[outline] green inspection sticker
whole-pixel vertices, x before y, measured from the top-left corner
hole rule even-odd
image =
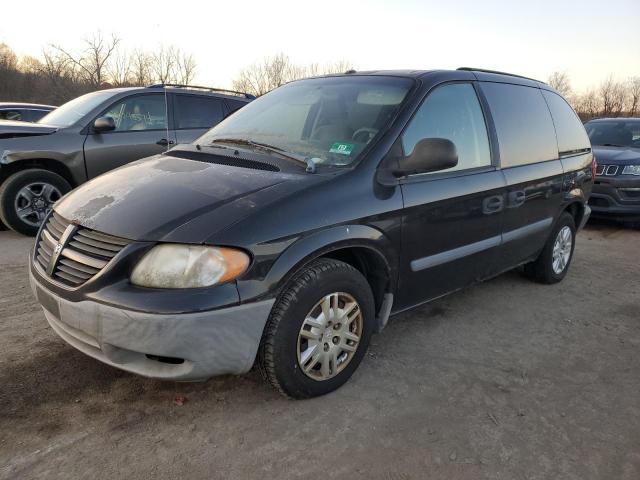
[[[351,155],[352,152],[354,147],[353,144],[347,143],[341,143],[337,142],[332,145],[328,153],[332,153],[346,155]]]

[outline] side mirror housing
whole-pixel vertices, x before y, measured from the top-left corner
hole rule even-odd
[[[116,128],[115,120],[109,116],[100,117],[95,120],[93,124],[93,129],[96,133],[100,133],[115,130]]]
[[[454,167],[458,164],[458,157],[455,145],[452,141],[442,138],[424,138],[417,142],[411,154],[398,159],[398,167],[392,170],[393,175],[397,178],[415,174],[425,173],[448,169]]]

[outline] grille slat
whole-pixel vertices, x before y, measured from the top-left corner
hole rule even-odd
[[[86,237],[79,232],[74,239],[74,240],[84,244],[92,246],[100,249],[114,252],[118,252],[122,247],[122,246],[98,240],[92,238]]]
[[[114,256],[118,254],[131,241],[86,228],[78,225],[72,232],[72,237],[65,244],[57,260],[52,276],[55,280],[72,287],[78,287],[88,281],[100,272]],[[35,257],[35,264],[46,272],[57,245],[71,223],[53,211],[41,232]]]
[[[74,247],[75,250],[79,251],[88,252],[104,257],[111,259],[117,252],[115,252],[91,246],[92,245],[85,244],[76,240],[75,236],[69,244],[70,247]]]
[[[59,264],[57,268],[57,273],[64,272],[78,279],[87,281],[86,280],[92,277],[93,275],[68,266],[63,264]]]
[[[77,277],[70,275],[65,272],[58,270],[54,271],[54,276],[67,281],[67,282],[64,283],[71,283],[73,287],[74,286],[78,286],[85,282],[81,279],[78,279]]]
[[[97,274],[99,271],[99,269],[95,268],[79,262],[77,262],[68,258],[61,258],[60,263],[76,270],[78,270],[91,275],[91,276]]]
[[[127,245],[130,242],[121,238],[112,236],[94,231],[93,230],[83,229],[78,232],[80,236],[88,238],[110,244],[114,245],[118,245],[122,247]]]

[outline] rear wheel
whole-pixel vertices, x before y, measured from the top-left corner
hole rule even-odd
[[[5,180],[0,189],[0,217],[3,223],[14,231],[27,235],[36,235],[40,225],[54,204],[58,200],[66,193],[71,190],[70,184],[61,176],[48,170],[38,169],[30,169],[15,173]]]
[[[330,259],[320,259],[312,263],[291,280],[277,300],[266,326],[260,348],[258,361],[265,378],[283,394],[292,398],[310,398],[328,393],[340,387],[349,379],[360,363],[368,346],[374,323],[374,299],[368,283],[361,273],[346,263]]]
[[[568,213],[564,212],[557,221],[548,240],[539,256],[535,261],[525,265],[525,274],[531,278],[541,283],[550,284],[556,283],[562,280],[567,272],[572,258],[575,245],[575,235],[576,231],[574,218]]]

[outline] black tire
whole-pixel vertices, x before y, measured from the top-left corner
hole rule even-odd
[[[335,390],[344,384],[357,368],[366,352],[373,329],[375,313],[374,300],[369,284],[362,274],[350,265],[333,259],[320,259],[312,262],[290,280],[276,301],[266,324],[258,354],[258,365],[265,378],[281,393],[290,398],[300,399],[320,396]],[[356,350],[344,369],[331,378],[320,380],[313,379],[303,372],[298,361],[298,336],[307,315],[322,298],[335,292],[344,292],[353,297],[359,305],[362,316],[362,334]]]
[[[42,169],[29,169],[15,173],[6,179],[0,187],[0,218],[5,225],[15,231],[24,235],[35,236],[39,227],[31,224],[25,221],[18,216],[15,206],[15,202],[20,190],[29,185],[41,183],[51,185],[57,189],[61,196],[65,194],[71,190],[71,185],[61,176],[53,172]]]
[[[566,212],[563,212],[555,224],[553,229],[542,251],[537,259],[530,263],[525,265],[524,269],[525,275],[535,281],[545,284],[552,284],[560,282],[566,275],[572,259],[575,246],[576,227],[573,216]],[[554,270],[553,265],[553,251],[556,240],[560,231],[566,227],[570,228],[571,234],[571,243],[570,256],[563,269],[559,273]]]

